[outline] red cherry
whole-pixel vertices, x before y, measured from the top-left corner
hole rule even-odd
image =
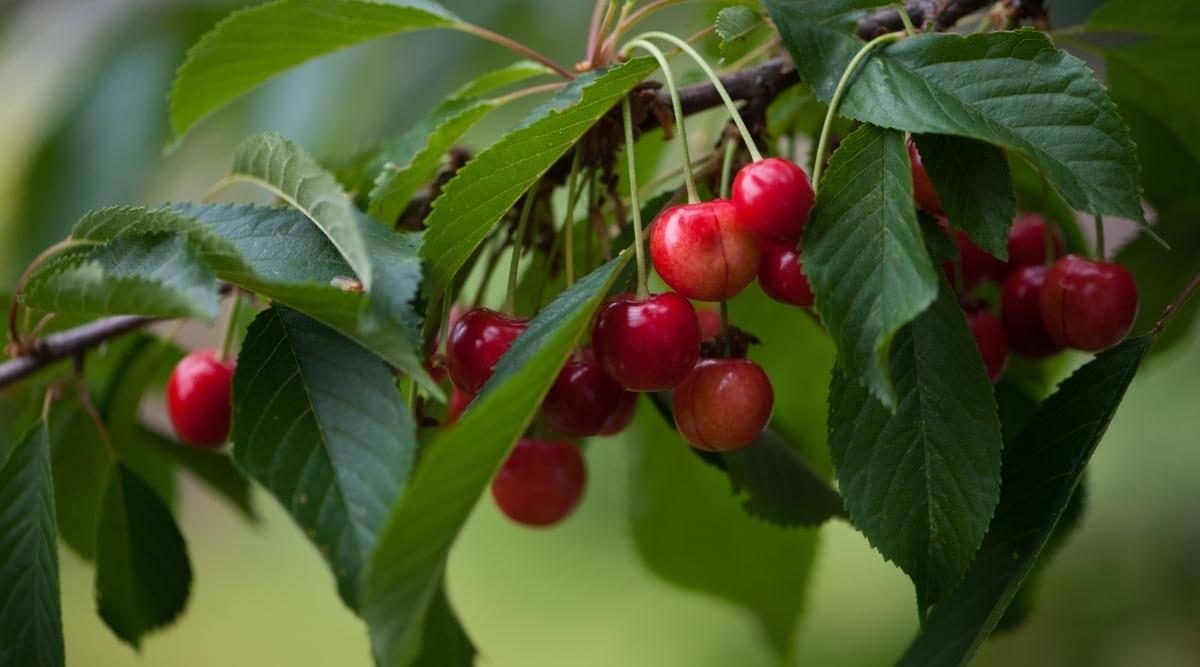
[[[609,375],[593,357],[590,351],[585,351],[581,359],[568,361],[560,372],[543,402],[542,410],[548,424],[552,430],[561,435],[574,438],[588,437],[599,434],[620,406],[623,395],[627,393],[621,385]]]
[[[516,522],[531,526],[547,526],[558,522],[570,514],[581,498],[586,482],[586,469],[578,448],[568,442],[546,441],[524,438],[518,442],[492,481],[491,488],[493,498],[503,513]]]
[[[938,215],[943,214],[943,209],[930,178],[923,165],[921,157],[913,140],[909,138],[907,146],[910,159],[914,193],[914,199],[918,209]]]
[[[630,424],[636,408],[637,394],[627,391],[623,391],[619,400],[617,408],[609,417],[598,434],[609,436],[622,432]]]
[[[596,357],[607,372],[623,386],[632,391],[662,391],[671,389],[689,373],[699,357],[700,329],[695,310],[689,301],[676,293],[668,292],[639,300],[631,295],[621,295],[609,301],[601,308],[593,331],[592,344]]]
[[[1003,326],[998,318],[986,311],[978,311],[968,310],[965,315],[970,331],[976,342],[985,365],[989,379],[994,383],[999,379],[1005,368],[1008,356],[1008,340]]]
[[[1041,308],[1041,295],[1046,279],[1047,268],[1037,265],[1018,268],[1006,278],[1003,287],[1001,303],[1001,315],[1010,348],[1023,356],[1034,358],[1043,358],[1057,353],[1064,348],[1051,338],[1042,319]]]
[[[474,395],[463,390],[453,385],[447,411],[447,424],[452,424],[458,421],[461,416],[469,406],[474,399]]]
[[[170,376],[167,387],[167,411],[179,439],[189,444],[204,448],[214,448],[224,443],[228,438],[232,408],[231,401],[232,378],[235,367],[234,361],[222,361],[214,350],[197,350],[186,355],[175,367]]]
[[[807,174],[797,165],[788,160],[772,157],[746,165],[739,170],[732,184],[731,197],[740,223],[763,239],[789,241],[796,241],[800,238],[814,200],[814,194]]]
[[[699,300],[718,301],[733,297],[753,281],[758,269],[760,248],[758,239],[739,222],[736,209],[728,200],[714,200],[707,202],[670,207],[661,213],[652,229],[650,239],[650,253],[655,268],[666,283],[682,295]]]
[[[708,307],[698,307],[696,311],[701,333],[701,342],[714,340],[722,333],[723,327],[720,312],[716,308]]]
[[[1017,217],[1009,231],[1007,247],[1008,251],[1008,268],[1011,270],[1025,266],[1042,265],[1046,264],[1046,232],[1048,227],[1044,218],[1037,213],[1027,213]],[[1061,232],[1056,228],[1051,228],[1053,241],[1053,258],[1059,258],[1064,252],[1065,245]]]
[[[962,289],[964,293],[969,293],[985,281],[989,279],[997,279],[1003,275],[1005,267],[1004,263],[980,248],[972,242],[965,232],[959,229],[953,229],[952,233],[959,253],[959,259],[962,269]],[[954,262],[945,262],[942,266],[945,274],[952,285],[956,285]],[[947,224],[943,219],[943,226],[948,228]]]
[[[765,372],[754,362],[744,359],[706,359],[699,362],[688,376],[674,391],[673,412],[677,428],[686,440],[699,449],[710,451],[729,451],[747,446],[755,440],[769,421],[773,405],[773,389]]]
[[[1138,311],[1138,296],[1135,282],[1131,274],[1123,267],[1114,263],[1094,261],[1075,255],[1068,255],[1058,260],[1047,272],[1045,285],[1040,296],[1041,316],[1050,335],[1057,342],[1080,350],[1095,352],[1108,348],[1123,339],[1132,327]]]
[[[511,317],[486,308],[476,308],[464,314],[450,330],[447,346],[447,364],[452,383],[470,394],[477,394],[491,376],[496,364],[527,325],[527,320]]]
[[[814,298],[808,279],[803,271],[800,252],[795,247],[783,244],[771,243],[764,245],[758,276],[760,285],[766,294],[777,301],[801,307],[813,306]]]

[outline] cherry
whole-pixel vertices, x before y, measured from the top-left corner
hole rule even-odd
[[[617,408],[608,418],[598,434],[610,436],[617,434],[625,430],[630,423],[635,412],[637,400],[637,394],[627,391],[623,391],[619,400]]]
[[[532,526],[547,526],[558,522],[570,514],[581,498],[586,482],[586,470],[579,448],[567,442],[547,441],[525,438],[518,442],[492,481],[491,490],[494,499],[503,513],[516,522]]]
[[[989,312],[981,310],[967,310],[966,319],[971,333],[978,347],[990,380],[995,383],[1003,373],[1007,362],[1008,354],[1008,340],[1003,326],[999,319]]]
[[[1046,264],[1046,235],[1048,227],[1044,218],[1037,213],[1027,213],[1017,217],[1009,231],[1007,247],[1008,251],[1008,269],[1012,270],[1020,267]],[[1053,243],[1053,258],[1058,258],[1063,254],[1065,245],[1061,232],[1056,228],[1051,228]]]
[[[698,300],[719,301],[733,297],[753,281],[758,269],[760,249],[758,238],[739,222],[737,210],[728,200],[715,200],[671,207],[661,213],[652,229],[650,237],[650,252],[652,261],[659,274],[668,285],[684,296]]]
[[[1110,262],[1094,261],[1075,255],[1067,255],[1056,262],[1047,272],[1040,298],[1040,311],[1049,335],[1057,342],[1080,350],[1095,352],[1108,348],[1123,339],[1132,327],[1138,311],[1138,297],[1136,285],[1132,276],[1124,267]]]
[[[675,388],[673,410],[677,428],[686,440],[699,449],[710,451],[730,451],[750,445],[759,435],[769,420],[773,405],[773,389],[765,372],[754,362],[744,359],[704,359],[698,363],[684,381]]]
[[[769,243],[764,245],[758,276],[760,285],[766,294],[777,301],[801,307],[813,306],[814,298],[810,285],[802,267],[800,251],[791,245]]]
[[[696,308],[696,312],[700,328],[702,342],[715,340],[722,334],[723,326],[720,313],[718,309],[711,307]]]
[[[575,438],[589,437],[601,433],[611,417],[616,413],[626,392],[622,386],[610,376],[594,358],[590,350],[585,350],[581,358],[568,361],[560,372],[544,400],[542,410],[548,424],[553,431],[564,436]]]
[[[980,248],[960,228],[951,230],[958,251],[962,274],[962,292],[969,293],[986,280],[999,278],[1004,274],[1005,264]],[[956,285],[955,267],[953,262],[946,262],[942,264],[945,274],[952,285]],[[942,225],[949,230],[948,225],[943,218]]]
[[[470,394],[477,394],[491,376],[496,364],[526,327],[527,320],[511,317],[486,308],[476,308],[464,314],[451,328],[447,344],[447,364],[452,383]]]
[[[461,416],[469,406],[474,399],[474,395],[461,389],[453,385],[447,411],[447,424],[452,424],[458,421]]]
[[[232,409],[231,400],[232,378],[235,366],[234,361],[222,361],[214,350],[197,350],[189,353],[176,366],[170,376],[167,387],[167,411],[179,439],[189,444],[205,448],[214,448],[224,443],[228,438]]]
[[[1001,316],[1010,348],[1023,356],[1034,358],[1043,358],[1058,353],[1064,347],[1052,339],[1043,321],[1041,307],[1041,294],[1046,281],[1047,270],[1043,265],[1019,267],[1004,280],[1001,302]]]
[[[661,391],[671,389],[689,373],[699,357],[700,329],[695,310],[689,301],[677,293],[667,292],[640,300],[629,294],[616,297],[602,306],[593,330],[592,345],[596,357],[607,372],[625,388],[634,391]]]
[[[746,165],[739,170],[732,184],[731,197],[740,223],[765,240],[796,241],[800,238],[814,200],[814,194],[807,174],[797,164],[784,159],[771,157]]]
[[[910,159],[914,193],[914,198],[917,208],[938,215],[943,214],[943,208],[929,176],[923,165],[922,160],[913,139],[910,137],[907,144],[908,151]]]

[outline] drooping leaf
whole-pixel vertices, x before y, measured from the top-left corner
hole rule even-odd
[[[442,589],[435,597],[425,628],[425,634],[421,643],[421,652],[411,663],[412,667],[471,667],[475,665],[476,649],[462,627],[451,605],[443,585]]]
[[[192,573],[185,543],[166,504],[146,483],[124,464],[118,463],[111,467],[101,509],[96,558],[95,591],[99,614],[111,630],[122,640],[137,648],[144,634],[172,623],[184,609],[190,592]]]
[[[494,375],[459,422],[429,443],[405,493],[392,509],[364,578],[362,614],[367,622],[377,663],[386,667],[408,664],[421,650],[422,637],[452,543],[484,489],[510,449],[531,422],[560,367],[581,340],[595,312],[633,253],[628,250],[577,282],[537,315],[497,366]]]
[[[944,280],[937,301],[897,335],[891,365],[898,396],[897,410],[892,413],[840,370],[834,372],[830,400],[830,446],[851,521],[887,559],[896,563],[913,579],[922,611],[951,590],[963,577],[983,539],[1000,493],[1000,460],[1002,436],[992,389],[975,343],[951,288]]]
[[[890,408],[895,406],[896,394],[887,370],[892,338],[899,329],[925,309],[936,297],[938,279],[924,245],[912,202],[912,185],[904,139],[901,133],[865,125],[846,138],[831,159],[805,230],[805,268],[816,296],[816,308],[838,348],[838,363],[848,376],[864,381],[873,395]]]
[[[609,69],[582,75],[545,104],[536,109],[513,131],[481,153],[464,167],[443,189],[426,223],[428,228],[421,256],[427,262],[432,294],[440,293],[504,214],[517,202],[521,195],[634,86],[654,70],[653,60],[636,59]]]
[[[314,542],[333,570],[341,597],[352,608],[357,608],[360,571],[374,547],[382,522],[404,485],[412,465],[416,444],[415,427],[389,370],[377,357],[330,329],[294,311],[274,306],[257,317],[242,348],[233,384],[234,419],[232,433],[235,463],[274,495]]]
[[[972,138],[1023,153],[1032,159],[1072,207],[1094,213],[1142,220],[1137,159],[1129,133],[1107,92],[1084,62],[1054,48],[1046,35],[1033,31],[985,33],[967,36],[926,33],[878,49],[856,72],[840,109],[842,115],[875,125],[925,134],[946,134]],[[828,103],[846,66],[863,43],[854,37],[845,11],[878,3],[853,0],[834,2],[764,1],[801,73],[820,99]]]
[[[844,516],[842,497],[820,476],[775,432],[769,430],[764,432],[752,446],[724,454],[725,464],[736,491],[747,496],[743,502],[743,509],[752,516],[782,526],[816,526],[830,518]]]
[[[781,529],[748,516],[737,497],[729,493],[729,482],[716,468],[706,465],[689,451],[690,447],[657,416],[642,410],[631,431],[634,448],[630,463],[630,518],[637,552],[655,574],[682,588],[712,595],[740,606],[755,617],[772,647],[785,659],[792,654],[795,626],[803,609],[817,543],[817,533],[809,529]]]
[[[23,302],[30,307],[53,312],[78,313],[98,315],[131,314],[165,317],[196,317],[212,322],[217,313],[219,299],[216,276],[184,238],[166,234],[153,234],[123,243],[70,251],[63,257],[43,265],[32,277],[23,294]]]
[[[988,637],[1039,557],[1069,503],[1086,466],[1112,418],[1151,342],[1140,336],[1107,351],[1074,373],[1042,407],[1014,444],[1004,450],[1004,484],[999,505],[984,542],[962,585],[948,598],[936,606],[899,664],[904,667],[933,667],[966,665],[982,642]]]
[[[249,479],[234,466],[229,456],[224,453],[202,450],[172,441],[142,426],[138,432],[137,437],[176,463],[209,489],[222,498],[249,521],[258,521],[258,516],[254,507],[252,491]]]
[[[64,543],[83,559],[94,560],[100,520],[100,511],[109,474],[110,460],[96,427],[81,407],[59,405],[52,411],[49,428],[58,529]]]
[[[178,71],[169,98],[171,126],[180,138],[199,120],[278,74],[313,58],[371,39],[418,29],[456,26],[458,18],[432,0],[389,0],[382,2],[359,0],[276,0],[233,12],[219,23],[193,46]]]
[[[14,448],[0,471],[0,562],[0,664],[34,667],[60,667],[65,664],[60,602],[54,494],[46,425],[40,422]]]
[[[1001,259],[1007,259],[1008,231],[1016,212],[1011,177],[1004,154],[995,147],[979,141],[947,135],[914,135],[924,166],[930,177],[948,219],[954,226],[964,230],[971,239],[984,250]]]

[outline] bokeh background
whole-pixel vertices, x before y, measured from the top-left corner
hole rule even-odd
[[[497,48],[454,33],[418,34],[372,43],[311,63],[277,79],[203,124],[175,151],[167,155],[166,91],[188,45],[239,2],[131,0],[0,0],[0,288],[10,289],[21,269],[39,250],[62,237],[81,213],[99,205],[197,199],[226,172],[233,147],[247,134],[276,129],[318,155],[336,157],[407,127],[462,81],[510,59]],[[1044,576],[1034,613],[1020,631],[987,642],[975,665],[1200,666],[1200,449],[1200,345],[1194,339],[1155,359],[1137,380],[1090,469],[1086,516]],[[573,519],[553,531],[530,531],[505,522],[488,500],[482,501],[452,554],[449,572],[450,595],[481,652],[480,664],[503,666],[622,665],[664,667],[747,666],[777,664],[749,615],[714,598],[677,589],[655,578],[640,562],[627,526],[629,450],[614,440],[595,443],[588,451],[591,487]],[[148,638],[139,654],[114,639],[94,613],[90,567],[65,548],[61,552],[68,665],[367,665],[369,658],[365,629],[338,601],[325,565],[273,499],[262,493],[256,499],[262,520],[253,526],[197,487],[185,486],[179,511],[196,575],[191,603],[181,623]],[[833,522],[822,530],[805,616],[797,632],[796,665],[889,665],[916,631],[915,605],[909,581],[847,526]],[[517,36],[563,62],[574,62],[592,3],[581,0],[445,0],[443,4],[475,22]],[[659,24],[683,35],[691,33],[716,3],[696,3],[665,14]],[[480,124],[467,142],[480,147],[523,111],[516,105]],[[1069,23],[1095,2],[1051,2],[1057,23]]]

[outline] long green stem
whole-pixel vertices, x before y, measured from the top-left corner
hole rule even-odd
[[[753,160],[757,161],[761,160],[762,156],[730,95],[717,74],[700,54],[684,40],[665,32],[657,31],[649,31],[639,35],[639,38],[652,38],[666,41],[674,45],[693,59],[711,81],[715,89],[725,105],[730,116],[737,128]]]
[[[509,314],[514,314],[518,272],[524,241],[525,232],[533,207],[539,183],[535,183],[531,189],[526,193],[524,203],[520,215],[516,232],[514,236],[511,260],[509,271],[505,312]]]
[[[1094,225],[1096,240],[1096,251],[1097,259],[1101,261],[1105,261],[1106,255],[1105,230],[1102,217],[1103,216],[1097,215],[1094,218]]]
[[[729,199],[731,188],[733,159],[736,152],[736,142],[728,138],[725,143],[722,165],[720,195],[724,199]]]
[[[696,203],[700,201],[691,166],[690,151],[680,96],[668,60],[661,50],[652,43],[642,39],[634,39],[627,43],[621,53],[626,54],[634,48],[641,48],[649,53],[656,59],[664,74],[664,79],[671,96],[677,134],[679,135],[683,158],[684,171],[689,203]],[[631,190],[637,189],[631,186]]]
[[[232,354],[233,344],[236,337],[237,325],[241,300],[240,300],[238,292],[235,288],[231,295],[227,322],[220,353],[220,359],[228,362]]]
[[[565,261],[566,283],[567,288],[573,286],[575,273],[574,268],[574,213],[581,188],[577,188],[582,155],[582,146],[576,146],[567,183],[567,205],[561,232],[565,235]]]
[[[829,105],[818,142],[813,174],[813,190],[817,191],[827,155],[832,124],[841,101],[849,87],[850,81],[859,66],[871,53],[878,46],[896,41],[904,37],[906,33],[902,31],[884,34],[866,43],[855,55],[845,69],[838,83]]]
[[[898,15],[908,35],[912,36],[917,34],[917,31],[915,27],[904,3],[900,3],[898,7]]]
[[[634,233],[634,242],[638,277],[637,288],[637,296],[640,300],[648,297],[647,276],[647,269],[644,256],[641,211],[636,173],[636,158],[634,154],[634,142],[632,118],[629,97],[625,96],[622,101],[622,114],[624,129],[628,176]]]

